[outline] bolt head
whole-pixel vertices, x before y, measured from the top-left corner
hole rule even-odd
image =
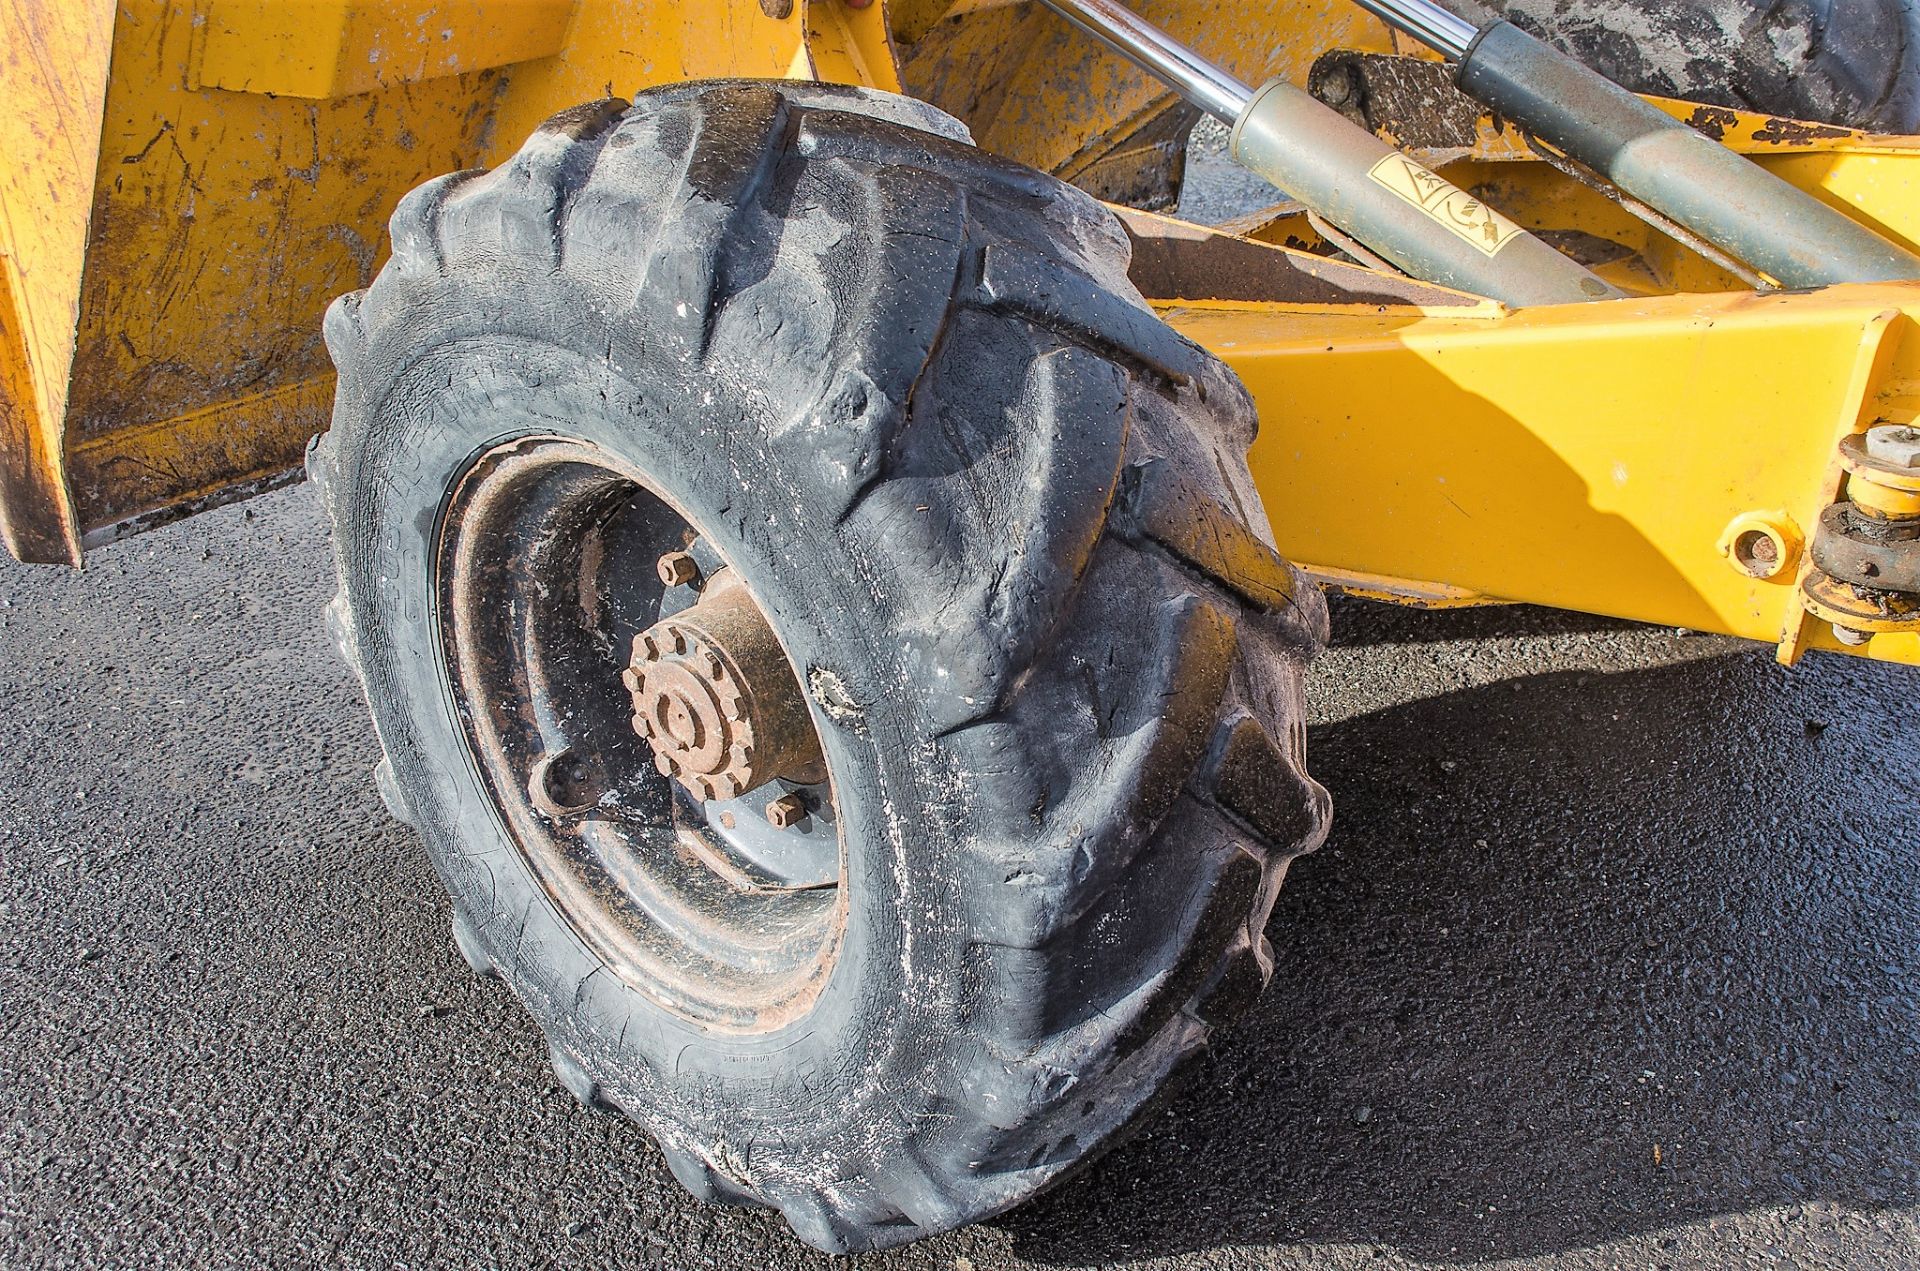
[[[657,572],[663,583],[669,586],[691,585],[700,575],[699,565],[688,552],[676,551],[661,556],[657,563]]]
[[[1867,455],[1878,462],[1897,468],[1920,468],[1920,428],[1903,425],[1879,425],[1868,429],[1865,435],[1864,448]]]
[[[770,802],[766,809],[767,820],[776,828],[784,830],[796,826],[808,815],[805,802],[798,795],[789,793]]]
[[[1764,579],[1776,577],[1788,566],[1779,545],[1774,536],[1759,528],[1752,528],[1739,533],[1727,547],[1735,566],[1750,577]]]
[[[1354,68],[1346,65],[1334,65],[1312,87],[1313,93],[1326,104],[1337,107],[1345,104],[1353,98],[1356,89]]]

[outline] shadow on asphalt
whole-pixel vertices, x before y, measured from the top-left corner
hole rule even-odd
[[[1424,610],[1336,596],[1329,599],[1333,616],[1329,648],[1360,648],[1533,636],[1550,637],[1576,634],[1632,631],[1645,625],[1628,620],[1518,604],[1504,604],[1447,610]]]
[[[1546,674],[1442,695],[1315,730],[1312,766],[1335,795],[1336,829],[1322,852],[1298,865],[1269,928],[1278,968],[1269,993],[1140,1136],[1061,1189],[999,1220],[1024,1258],[1073,1267],[1214,1248],[1351,1242],[1445,1260],[1552,1253],[1687,1222],[1822,1199],[1865,1210],[1920,1202],[1914,1109],[1916,849],[1915,788],[1920,719],[1854,719],[1858,706],[1898,701],[1897,670],[1820,657],[1788,675],[1756,649],[1648,671]],[[1490,617],[1460,613],[1409,625],[1453,637]]]

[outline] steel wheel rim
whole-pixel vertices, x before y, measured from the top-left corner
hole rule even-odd
[[[668,776],[654,745],[636,730],[632,658],[637,636],[699,603],[698,585],[675,585],[655,569],[662,556],[691,549],[707,561],[706,585],[717,575],[753,594],[710,536],[648,475],[596,447],[561,437],[533,436],[498,443],[476,455],[452,486],[436,531],[434,589],[445,683],[474,769],[489,793],[503,830],[558,912],[606,968],[661,1007],[704,1028],[730,1032],[769,1032],[807,1013],[829,976],[846,922],[846,866],[831,778],[823,763],[801,775],[815,780],[773,779],[735,798],[703,801]],[[780,797],[806,809],[796,823],[779,825],[766,808]],[[787,672],[800,672],[781,646]]]

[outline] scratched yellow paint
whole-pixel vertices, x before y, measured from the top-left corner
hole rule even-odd
[[[366,285],[385,255],[385,221],[403,192],[439,173],[502,161],[540,120],[575,103],[693,77],[802,75],[896,83],[881,8],[808,13],[838,0],[804,0],[791,19],[769,19],[756,3],[634,4],[610,0],[293,0],[129,0],[73,5],[0,0],[0,48],[7,48],[0,179],[7,271],[0,301],[0,402],[9,431],[0,451],[0,505],[11,551],[29,560],[76,560],[81,540],[98,541],[234,487],[271,480],[297,466],[306,437],[324,427],[332,375],[318,331],[331,297]]]
[[[0,156],[0,324],[0,527],[10,552],[46,559],[78,560],[77,527],[64,500],[65,469],[61,438],[98,148],[114,0],[75,0],[57,5],[24,0],[0,0]]]
[[[205,495],[228,483],[263,480],[297,461],[299,436],[323,425],[323,415],[291,420],[269,407],[293,394],[324,402],[330,372],[317,321],[330,295],[365,285],[382,256],[382,226],[400,192],[435,174],[475,161],[499,72],[484,71],[334,99],[312,100],[199,86],[196,66],[201,31],[189,9],[156,0],[123,0],[114,26],[112,79],[107,91],[66,428],[75,514],[83,530],[99,530],[152,510],[157,492],[175,486],[181,498]],[[192,420],[193,446],[155,449],[156,423],[177,418]]]
[[[199,27],[199,56],[193,71],[197,85],[243,91],[269,91],[278,95],[326,99],[523,62],[558,53],[564,46],[572,14],[572,0],[441,0],[431,9],[412,13],[385,0],[224,0],[207,8]]]
[[[568,105],[609,96],[629,97],[643,89],[694,79],[730,77],[819,79],[899,90],[900,85],[882,3],[851,10],[840,0],[797,0],[786,18],[769,17],[755,0],[721,0],[715,3],[684,4],[663,0],[579,0],[564,48],[555,56],[517,66],[510,75],[498,106],[487,163],[502,161],[541,120]]]
[[[1102,140],[1125,134],[1155,111],[1168,95],[1166,88],[1113,53],[1091,48],[1089,38],[1056,17],[1036,11],[1012,52],[1018,59],[996,97],[991,115],[969,118],[958,92],[954,104],[984,147],[1070,177],[1099,151]],[[1391,51],[1387,30],[1347,0],[1258,0],[1229,7],[1186,0],[1145,0],[1133,6],[1165,30],[1255,86],[1278,76],[1303,85],[1314,58],[1331,47]]]

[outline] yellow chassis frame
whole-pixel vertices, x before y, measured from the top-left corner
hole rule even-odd
[[[676,80],[725,75],[817,77],[917,93],[963,116],[984,146],[1067,176],[1127,157],[1170,105],[1164,92],[1032,6],[1001,0],[712,0],[190,0],[0,0],[0,41],[34,51],[0,67],[0,384],[0,533],[21,559],[79,563],[84,547],[282,477],[325,421],[332,386],[317,319],[331,296],[365,284],[381,260],[384,219],[403,191],[438,172],[500,161],[542,117],[580,101]],[[1756,295],[1541,163],[1488,120],[1476,145],[1427,157],[1531,227],[1592,235],[1629,249],[1614,272],[1638,299],[1522,311],[1332,263],[1278,245],[1311,232],[1280,211],[1235,237],[1135,214],[1143,288],[1169,323],[1231,363],[1260,403],[1263,430],[1251,456],[1279,548],[1332,583],[1385,599],[1425,605],[1523,601],[1767,640],[1790,662],[1810,647],[1920,663],[1920,638],[1897,623],[1850,648],[1806,607],[1804,546],[1821,511],[1846,485],[1835,444],[1877,421],[1909,422],[1920,409],[1920,285],[1875,285]],[[1714,126],[1783,176],[1911,245],[1920,237],[1920,139],[1878,138],[1720,111]],[[1276,73],[1300,82],[1326,47],[1394,52],[1390,35],[1343,0],[1301,0],[1227,12],[1189,0],[1147,0],[1146,14],[1256,82]],[[1774,577],[1757,578],[1730,559],[1738,535],[1758,525],[1789,550]]]
[[[1920,287],[1856,286],[1792,296],[1673,296],[1517,312],[1431,308],[1323,310],[1203,306],[1169,308],[1167,319],[1232,364],[1261,404],[1264,427],[1251,459],[1281,549],[1328,580],[1380,598],[1441,605],[1498,597],[1777,642],[1785,662],[1811,647],[1842,649],[1827,623],[1808,616],[1793,559],[1773,579],[1755,579],[1730,558],[1738,525],[1766,524],[1799,549],[1841,486],[1835,443],[1872,423],[1913,418],[1920,343],[1903,340],[1920,305]],[[1920,662],[1912,633],[1883,633],[1865,647],[1876,658]]]

